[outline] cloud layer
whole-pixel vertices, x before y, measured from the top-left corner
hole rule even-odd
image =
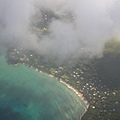
[[[85,56],[92,57],[98,55],[98,56],[102,54],[103,46],[106,40],[110,39],[110,38],[115,36],[119,36],[120,30],[120,4],[119,0],[78,0],[43,0],[45,1],[39,0],[0,0],[0,46],[4,47],[14,45],[18,45],[28,49],[32,49],[36,50],[40,54],[52,54],[57,56],[61,56],[63,59],[71,57],[76,58]]]

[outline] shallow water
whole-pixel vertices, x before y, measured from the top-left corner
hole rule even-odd
[[[85,106],[85,105],[81,99],[71,90],[61,83],[55,79],[47,76],[43,74],[39,73],[28,67],[24,65],[20,65],[16,67],[12,66],[13,65],[8,65],[4,56],[0,56],[0,120],[78,120],[85,110],[83,106]]]

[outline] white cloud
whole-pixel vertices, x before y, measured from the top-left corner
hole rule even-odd
[[[45,54],[51,52],[56,55],[66,57],[71,56],[75,57],[79,57],[83,55],[83,54],[87,54],[92,56],[103,53],[102,52],[104,43],[110,37],[119,35],[120,31],[120,16],[119,12],[120,10],[119,6],[120,4],[119,0],[64,0],[43,0],[45,1],[39,0],[0,0],[0,20],[2,24],[0,24],[0,44],[6,43],[10,43],[12,42],[14,37],[15,37],[14,42],[18,42],[20,44],[25,47],[30,47],[38,50],[39,52],[40,53]],[[39,41],[38,38],[35,34],[30,31],[30,28],[31,16],[35,13],[36,7],[46,10],[52,11],[56,14],[64,14],[69,11],[73,14],[75,18],[71,23],[69,19],[68,21],[63,20],[53,19],[49,24],[48,30],[50,31],[50,34],[42,37]]]

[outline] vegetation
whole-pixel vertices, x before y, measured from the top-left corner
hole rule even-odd
[[[104,51],[104,55],[106,52],[106,54],[110,53],[108,54],[115,54],[113,55],[120,54],[120,41],[115,39],[114,39],[107,41],[107,43],[105,44]]]
[[[82,118],[82,120],[119,120],[120,118],[120,71],[120,41],[113,40],[106,42],[104,49],[103,57],[99,58],[90,59],[84,60],[78,59],[77,62],[73,62],[64,61],[64,63],[59,65],[56,58],[49,56],[39,55],[33,51],[27,51],[17,48],[18,49],[12,48],[11,47],[8,51],[7,57],[8,59],[8,63],[10,63],[18,65],[18,63],[20,63],[28,65],[29,67],[33,67],[36,71],[42,71],[46,73],[51,74],[57,78],[59,79],[63,79],[64,81],[72,86],[84,95],[84,96],[88,101],[90,105],[87,112],[86,113]]]
[[[115,120],[119,120],[120,118],[120,114],[119,116],[120,110],[120,41],[112,40],[110,41],[108,41],[105,45],[103,57],[100,57],[102,58],[92,60],[91,62],[94,63],[94,68],[96,71],[97,76],[98,80],[96,82],[96,86],[106,94],[106,97],[101,97],[104,99],[98,100],[99,104],[99,105],[95,110],[90,108],[88,110],[84,116],[83,116],[82,120]]]

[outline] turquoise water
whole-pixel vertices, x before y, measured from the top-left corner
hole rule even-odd
[[[0,56],[0,120],[79,120],[81,115],[85,112],[83,105],[85,106],[81,99],[71,90],[61,83],[55,79],[39,73],[28,67],[24,65],[20,65],[17,67],[11,66],[13,65],[8,65],[4,56]]]

